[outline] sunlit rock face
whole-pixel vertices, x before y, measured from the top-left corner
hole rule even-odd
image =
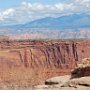
[[[76,65],[77,67],[77,63],[79,63],[83,60],[82,59],[90,56],[90,41],[88,40],[76,40],[78,41],[70,40],[63,41],[61,40],[50,40],[45,41],[41,40],[35,41],[27,41],[23,40],[25,41],[1,41],[0,44],[0,78],[1,76],[0,82],[2,82],[6,84],[23,85],[35,85],[44,83],[44,79],[45,80],[52,77],[62,75],[70,74],[72,68],[73,69]]]

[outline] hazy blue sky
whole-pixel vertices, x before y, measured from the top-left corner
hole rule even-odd
[[[59,17],[63,15],[68,15],[82,13],[90,14],[90,0],[0,0],[0,24],[10,24],[25,23],[29,21],[46,17],[56,17],[60,16]]]

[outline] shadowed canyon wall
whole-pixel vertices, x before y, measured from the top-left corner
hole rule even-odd
[[[32,85],[41,84],[43,83],[45,79],[55,76],[69,74],[71,70],[72,69],[79,63],[81,59],[88,57],[90,57],[90,41],[88,40],[79,40],[75,41],[71,40],[64,41],[58,40],[56,41],[1,41],[0,44],[0,83],[8,84],[12,84],[17,85],[15,84],[24,85]]]

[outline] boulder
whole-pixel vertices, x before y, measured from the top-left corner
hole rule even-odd
[[[77,85],[86,86],[90,87],[90,77],[83,77],[79,78],[71,79],[69,82],[70,85]]]
[[[73,78],[77,78],[81,77],[90,76],[90,67],[88,66],[86,67],[81,67],[74,69],[71,73],[71,77]]]
[[[73,78],[77,78],[81,77],[90,76],[90,58],[86,58],[82,59],[80,64],[78,64],[76,68],[71,71],[71,77]]]
[[[71,76],[70,75],[66,75],[64,76],[60,76],[51,78],[46,80],[45,83],[47,85],[52,85],[57,84],[62,85],[70,80]]]

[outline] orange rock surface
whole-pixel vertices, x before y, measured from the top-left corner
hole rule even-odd
[[[43,84],[45,80],[52,77],[61,75],[70,74],[71,69],[72,69],[78,64],[76,63],[80,63],[83,58],[90,57],[90,41],[88,40],[80,40],[76,41],[70,40],[63,41],[59,40],[53,41],[41,41],[43,40],[37,41],[31,41],[27,40],[29,41],[0,41],[0,83],[3,83],[7,85],[13,84],[14,85],[32,85]]]

